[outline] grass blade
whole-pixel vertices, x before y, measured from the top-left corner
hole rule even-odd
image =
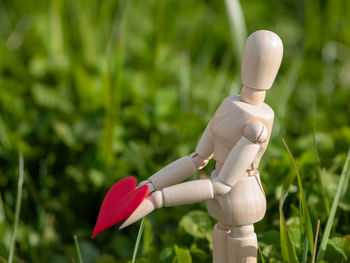
[[[308,250],[309,246],[307,234],[306,236],[305,233],[301,232],[302,233],[304,234],[302,235],[304,238],[304,249],[302,257],[302,261],[300,262],[305,263],[307,262],[308,253]],[[300,228],[303,229],[302,225]],[[301,225],[303,224],[301,223],[300,223]]]
[[[19,175],[18,186],[16,203],[15,214],[15,220],[13,232],[11,239],[11,244],[10,249],[8,263],[12,263],[14,255],[16,238],[17,231],[21,206],[22,198],[23,181],[24,177],[23,159],[23,155],[22,151],[19,151]]]
[[[133,253],[132,262],[133,263],[135,263],[136,258],[137,254],[137,253],[141,239],[144,227],[144,218],[143,218],[140,225],[136,241]]]
[[[287,196],[287,192],[283,194],[282,195],[279,203],[280,223],[280,235],[281,249],[283,260],[288,262],[295,263],[299,263],[298,259],[296,255],[295,249],[293,245],[289,234],[284,215],[283,211],[283,207],[284,201],[285,200]]]
[[[0,263],[8,263],[4,258],[0,256]]]
[[[343,193],[348,186],[345,183],[350,175],[349,163],[350,161],[350,149],[349,149],[346,161],[344,165],[338,185],[335,197],[333,201],[332,206],[330,212],[321,241],[319,250],[317,254],[316,262],[322,260],[326,249],[330,233],[334,220],[341,194]]]
[[[259,246],[258,249],[258,250],[261,260],[262,263],[265,263],[265,260],[261,250]]]
[[[50,30],[51,34],[49,39],[51,40],[50,43],[50,55],[53,59],[54,63],[58,65],[62,64],[63,59],[65,54],[64,49],[64,37],[62,19],[62,1],[56,0],[52,1],[50,1],[50,13],[48,13],[50,25]]]
[[[310,252],[312,255],[314,247],[313,238],[314,238],[313,233],[310,215],[305,196],[301,179],[298,168],[296,164],[295,160],[291,152],[284,139],[282,138],[284,144],[293,163],[296,172],[298,183],[300,194],[300,204],[301,222],[301,226],[306,228],[305,229],[306,235],[308,239]],[[302,233],[304,232],[303,230]]]
[[[240,65],[245,42],[247,37],[247,31],[243,13],[239,0],[225,0],[225,2],[226,10],[229,21],[230,29],[232,40],[233,50],[236,54],[236,62]]]
[[[108,165],[112,164],[114,159],[113,148],[113,142],[114,128],[117,122],[116,117],[120,113],[123,93],[122,85],[125,49],[129,7],[131,5],[131,1],[125,0],[120,3],[122,11],[120,21],[116,19],[119,16],[117,12],[115,15],[115,20],[120,22],[112,25],[109,38],[108,37],[106,52],[106,68],[104,76],[105,105],[104,128],[104,146],[105,160]]]
[[[83,260],[79,244],[78,239],[76,235],[73,236],[77,252],[78,256],[79,263],[83,263]]]
[[[316,251],[316,249],[318,237],[320,225],[320,220],[318,220],[317,225],[317,227],[315,237],[314,248],[313,252],[312,261],[311,263],[315,263]]]
[[[316,141],[316,126],[315,122],[316,110],[316,103],[314,99],[313,106],[313,118],[312,116],[313,122],[313,133],[312,131],[313,139],[313,145],[316,158],[317,170],[317,175],[318,179],[319,187],[321,194],[324,206],[328,216],[330,212],[329,207],[329,202],[326,191],[322,176],[321,164],[319,156],[318,149]]]

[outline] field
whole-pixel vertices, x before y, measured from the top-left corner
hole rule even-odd
[[[114,182],[129,176],[144,180],[162,167],[182,156],[192,153],[206,125],[224,97],[240,93],[240,62],[243,45],[248,35],[256,30],[265,29],[276,32],[284,42],[284,59],[274,85],[267,95],[266,102],[275,110],[275,121],[270,143],[259,168],[268,204],[266,217],[255,226],[259,242],[258,262],[350,262],[350,193],[349,189],[350,105],[350,0],[249,1],[227,0],[218,1],[180,0],[103,0],[0,1],[0,262],[51,262],[108,263],[131,262],[140,224],[135,224],[121,231],[114,227],[91,239],[91,235],[103,197]],[[193,205],[160,209],[145,218],[136,262],[211,262],[212,246],[211,234],[214,220],[207,215],[204,203]],[[211,163],[191,179],[208,176],[215,165]],[[314,240],[320,220],[317,247]],[[311,260],[315,248],[316,261]]]

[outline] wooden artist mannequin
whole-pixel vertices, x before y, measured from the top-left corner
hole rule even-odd
[[[261,220],[264,216],[266,209],[266,200],[257,169],[261,158],[268,144],[273,124],[274,112],[264,101],[266,90],[270,89],[279,69],[283,53],[283,45],[281,39],[273,32],[263,30],[255,32],[248,37],[245,47],[242,62],[241,76],[243,87],[240,95],[230,96],[224,99],[206,128],[194,152],[190,155],[179,159],[165,167],[140,184],[148,184],[150,194],[123,224],[121,228],[126,227],[158,208],[188,204],[206,200],[209,214],[217,220],[213,234],[213,263],[221,263],[256,262],[257,252],[257,240],[253,224]],[[216,162],[216,168],[211,175],[211,179],[194,180],[182,183],[187,178],[194,174],[197,170],[203,168],[212,157]]]

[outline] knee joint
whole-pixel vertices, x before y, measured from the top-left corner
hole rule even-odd
[[[231,232],[231,236],[234,238],[246,238],[255,237],[256,235],[254,231],[254,226],[252,225],[248,225],[244,226],[236,226],[232,228]]]

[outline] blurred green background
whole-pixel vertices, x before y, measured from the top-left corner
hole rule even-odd
[[[261,28],[275,31],[284,42],[284,58],[274,86],[267,94],[267,102],[275,111],[276,118],[270,144],[259,169],[268,201],[266,217],[256,225],[260,249],[259,262],[298,262],[288,258],[281,247],[280,234],[279,202],[284,188],[290,191],[283,208],[290,240],[299,262],[311,262],[311,254],[304,242],[305,230],[301,220],[299,189],[293,165],[281,139],[285,138],[295,158],[299,169],[310,214],[312,229],[315,234],[318,218],[321,223],[319,241],[323,236],[328,215],[327,208],[332,204],[350,143],[350,0],[265,1],[257,0],[242,1],[240,10],[238,1],[160,0],[34,0],[0,0],[0,255],[7,260],[11,247],[17,192],[19,150],[24,154],[24,180],[22,201],[13,262],[73,262],[79,262],[73,235],[77,235],[83,262],[128,262],[132,257],[139,223],[120,231],[115,228],[107,230],[94,239],[90,238],[103,197],[115,181],[134,175],[140,182],[170,162],[193,151],[202,132],[219,104],[227,95],[240,93],[240,53],[247,35]],[[215,222],[206,215],[205,203],[188,206],[160,209],[147,217],[137,262],[211,262],[211,230]],[[342,193],[323,259],[329,262],[350,262],[350,194],[348,190]],[[214,166],[211,162],[201,175],[208,175]],[[318,147],[313,144],[313,134]]]

